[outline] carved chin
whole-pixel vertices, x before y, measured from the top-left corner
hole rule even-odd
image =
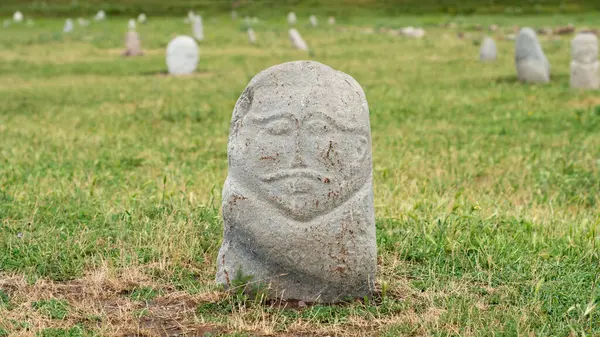
[[[306,196],[299,196],[290,195],[282,197],[276,197],[275,200],[278,207],[282,210],[284,214],[297,220],[305,221],[310,220],[319,215],[325,212],[325,210],[331,207],[330,205],[326,205],[323,203],[316,200],[307,200]]]

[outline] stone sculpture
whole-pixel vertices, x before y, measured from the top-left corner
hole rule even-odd
[[[485,62],[486,61],[492,61],[496,60],[497,56],[497,49],[495,41],[493,39],[489,37],[485,37],[482,43],[481,42],[480,55],[480,60]]]
[[[95,21],[103,21],[106,17],[105,11],[101,10],[99,11],[98,11],[94,18]]]
[[[136,27],[136,20],[132,19],[130,19],[128,23],[128,27],[129,31],[135,31]]]
[[[264,290],[269,298],[277,298],[329,303],[341,301],[348,297],[369,297],[373,291],[377,256],[373,196],[371,146],[368,105],[362,88],[351,76],[314,61],[295,61],[274,66],[254,76],[238,100],[233,113],[228,144],[229,171],[223,190],[224,240],[218,255],[216,281],[230,288],[246,281],[248,291]]]
[[[308,47],[306,43],[303,39],[298,31],[294,28],[293,28],[289,30],[289,35],[291,43],[293,48],[303,50],[308,50]]]
[[[18,11],[13,14],[13,20],[15,23],[19,23],[23,21],[24,18],[23,14],[19,11]]]
[[[515,56],[515,60],[518,78],[521,82],[532,83],[548,83],[550,80],[550,65],[545,55],[537,38],[535,31],[527,27],[521,29],[516,39]]]
[[[126,48],[124,52],[123,53],[124,56],[136,56],[143,55],[143,53],[141,47],[141,42],[138,33],[134,31],[130,31],[126,33],[125,40],[125,44]]]
[[[590,89],[598,89],[600,85],[599,80],[598,44],[598,40],[595,34],[589,33],[580,33],[572,40],[572,50],[571,73],[570,79],[571,87],[575,88]]]
[[[167,47],[167,52],[166,60],[168,72],[173,75],[184,75],[193,73],[196,68],[199,61],[199,51],[198,46],[194,39],[188,36],[178,36],[169,43]]]
[[[140,23],[145,24],[147,21],[147,17],[145,13],[142,13],[138,15],[137,21]]]
[[[68,18],[70,19],[66,19],[65,24],[63,28],[63,32],[65,33],[69,33],[73,30],[74,26],[72,19]]]
[[[255,45],[257,42],[256,34],[252,28],[248,28],[247,32],[248,36],[248,39],[249,43]]]
[[[297,18],[295,13],[294,12],[290,12],[289,14],[288,12],[287,20],[289,25],[295,25],[297,21]]]
[[[202,18],[201,16],[197,15],[192,20],[192,26],[193,34],[194,38],[198,41],[203,41],[204,39],[204,34]]]

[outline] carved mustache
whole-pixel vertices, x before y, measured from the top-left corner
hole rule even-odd
[[[290,169],[284,171],[276,172],[272,174],[268,174],[261,177],[261,181],[262,180],[266,182],[271,182],[284,179],[291,178],[308,178],[317,180],[321,180],[324,175],[316,171],[304,169]]]

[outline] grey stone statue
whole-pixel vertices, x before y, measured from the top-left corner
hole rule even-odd
[[[228,288],[235,287],[241,279],[267,289],[268,297],[327,303],[342,301],[347,297],[369,296],[373,292],[377,255],[373,198],[371,143],[368,105],[362,88],[351,76],[314,61],[296,61],[273,66],[255,76],[237,101],[231,122],[228,149],[229,172],[223,190],[224,240],[218,255],[216,281]]]
[[[600,84],[599,77],[598,46],[598,40],[595,34],[589,33],[580,33],[572,40],[572,51],[571,74],[570,79],[571,87],[585,89],[598,89]]]
[[[548,83],[550,80],[550,65],[542,49],[535,32],[530,28],[525,28],[521,29],[516,39],[515,56],[515,61],[519,80],[523,82],[532,83]]]

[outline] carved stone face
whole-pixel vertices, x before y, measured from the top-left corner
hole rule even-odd
[[[368,111],[362,90],[354,81],[350,82],[344,76],[351,78],[328,67],[323,66],[297,78],[285,72],[271,76],[260,74],[263,78],[252,82],[237,103],[229,144],[230,174],[241,184],[261,198],[282,210],[284,214],[298,220],[309,220],[318,215],[331,211],[346,200],[365,184],[371,174],[371,149],[368,119]],[[236,113],[240,114],[239,119],[235,121]]]
[[[598,55],[598,42],[597,38],[594,34],[586,33],[579,33],[574,39],[572,43],[572,56],[573,60],[582,63],[592,63],[597,61]]]

